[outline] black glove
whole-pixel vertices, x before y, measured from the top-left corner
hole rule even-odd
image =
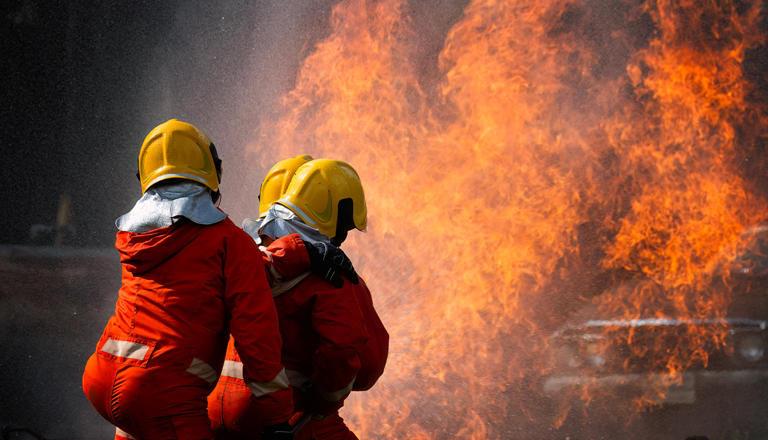
[[[341,399],[337,401],[329,401],[316,392],[312,397],[312,406],[313,418],[315,420],[322,420],[335,413],[343,407],[344,399]]]
[[[287,421],[282,423],[266,426],[264,427],[261,434],[261,440],[292,440],[294,437],[293,427]]]
[[[342,287],[344,280],[342,275],[347,277],[352,283],[356,284],[359,282],[358,277],[351,262],[341,249],[328,243],[304,241],[310,260],[311,271],[320,276],[335,287],[339,288]]]

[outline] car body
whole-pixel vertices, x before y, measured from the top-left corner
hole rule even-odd
[[[703,319],[687,320],[664,318],[621,320],[590,320],[577,325],[568,325],[555,332],[549,344],[558,347],[556,374],[546,378],[543,385],[546,394],[555,395],[572,386],[612,387],[616,390],[645,394],[652,393],[659,399],[648,403],[671,404],[692,404],[696,402],[696,389],[716,384],[723,386],[750,385],[768,379],[768,320],[728,317],[720,319]],[[679,372],[670,372],[668,365],[663,360],[664,353],[652,353],[650,346],[658,344],[660,339],[673,340],[679,345],[691,333],[716,334],[725,329],[726,338],[720,346],[707,353],[706,361],[695,362],[692,368]],[[641,356],[629,345],[644,345],[647,350]]]
[[[723,251],[711,282],[686,298],[690,300],[720,298],[723,309],[714,308],[714,316],[676,317],[650,306],[633,316],[612,316],[606,311],[619,309],[602,307],[607,299],[620,297],[639,288],[653,289],[653,298],[669,298],[663,287],[638,277],[608,289],[599,298],[573,313],[547,340],[551,367],[541,381],[542,394],[551,401],[559,438],[658,438],[683,439],[697,434],[711,438],[768,438],[768,245],[768,227],[761,225],[744,231],[739,246],[730,251]]]

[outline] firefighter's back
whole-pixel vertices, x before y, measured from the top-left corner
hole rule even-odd
[[[123,280],[114,314],[110,319],[85,370],[83,384],[86,395],[102,415],[122,430],[149,438],[162,437],[171,432],[209,432],[204,402],[207,394],[216,382],[223,360],[229,326],[225,290],[224,266],[227,250],[235,243],[255,249],[240,256],[254,271],[238,274],[255,288],[268,289],[258,253],[249,237],[227,219],[213,225],[200,225],[183,220],[172,226],[141,233],[119,232],[116,245],[121,254]]]

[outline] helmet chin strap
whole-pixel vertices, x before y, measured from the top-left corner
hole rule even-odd
[[[331,243],[336,247],[340,247],[342,243],[346,240],[348,233],[349,232],[345,230],[341,232],[337,232],[336,236],[330,239]]]

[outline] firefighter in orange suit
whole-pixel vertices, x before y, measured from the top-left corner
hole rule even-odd
[[[283,338],[282,361],[294,393],[296,414],[311,415],[311,420],[294,435],[298,439],[357,439],[337,413],[352,390],[369,390],[383,373],[388,351],[388,334],[374,308],[370,292],[363,281],[353,279],[339,287],[334,287],[310,272],[283,281],[272,286],[278,312],[281,334]],[[262,215],[259,222],[244,222],[244,229],[258,242],[265,244],[275,238],[298,233],[304,242],[320,246],[341,245],[350,229],[356,228],[362,230],[366,227],[366,207],[362,187],[357,173],[347,164],[340,161],[321,159],[308,161],[300,157],[278,163],[268,174],[262,186],[260,197]],[[223,372],[215,389],[209,396],[209,415],[217,439],[238,439],[253,438],[259,431],[261,410],[248,396],[242,369],[242,358],[230,341]],[[279,193],[274,187],[285,188],[276,204],[270,204]],[[276,172],[281,168],[299,167],[296,171]],[[286,188],[285,181],[292,178]]]
[[[295,235],[272,247],[270,258],[265,258],[251,238],[235,225],[214,204],[219,194],[221,164],[214,146],[206,135],[193,125],[173,119],[158,126],[147,135],[140,151],[138,175],[143,194],[132,210],[118,219],[116,245],[121,257],[122,283],[114,314],[109,320],[83,375],[83,390],[95,409],[116,427],[116,439],[211,439],[212,435],[206,411],[206,396],[216,383],[224,358],[228,335],[232,334],[243,359],[243,375],[254,401],[264,402],[264,417],[268,424],[279,425],[287,420],[293,409],[287,375],[280,361],[281,339],[266,272],[266,265],[273,272],[287,274],[303,272],[311,263],[304,243]]]

